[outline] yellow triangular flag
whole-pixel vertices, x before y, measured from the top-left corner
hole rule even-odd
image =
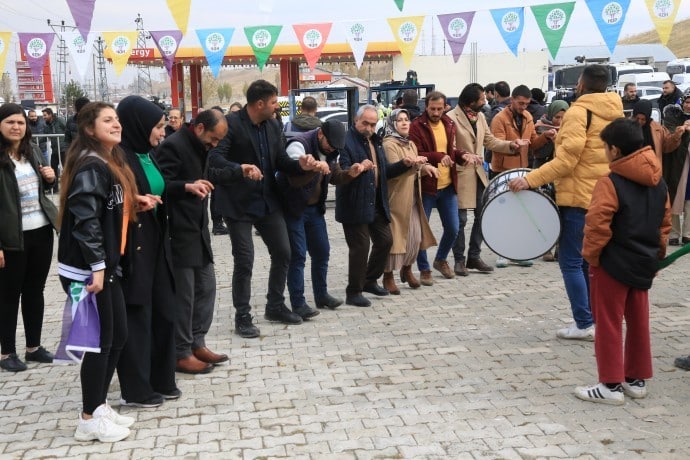
[[[645,0],[651,18],[659,36],[660,40],[663,45],[667,44],[669,39],[680,4],[681,0]]]
[[[106,57],[111,57],[117,77],[122,73],[131,55],[132,49],[135,47],[138,33],[135,29],[134,31],[108,32],[101,32],[106,44]]]
[[[387,20],[402,54],[405,64],[409,67],[418,41],[421,34],[424,16],[408,16],[410,17],[388,18]]]
[[[6,62],[8,54],[12,32],[0,32],[0,75],[4,73]]]
[[[183,36],[186,35],[187,28],[190,14],[191,0],[166,0],[169,9],[172,15],[179,30],[182,32]]]

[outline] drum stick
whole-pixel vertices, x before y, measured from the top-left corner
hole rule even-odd
[[[544,241],[547,241],[547,239],[543,232],[539,227],[537,222],[527,208],[522,199],[520,195],[521,192],[512,192],[516,194],[515,195],[523,210],[537,231]]]
[[[674,252],[670,255],[663,259],[658,262],[658,268],[659,270],[663,269],[667,267],[674,262],[680,257],[690,253],[690,242],[681,248]]]

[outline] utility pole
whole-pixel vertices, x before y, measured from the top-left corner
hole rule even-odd
[[[105,43],[102,37],[99,37],[95,43],[97,53],[96,66],[98,70],[98,85],[100,93],[100,100],[106,102],[110,101],[105,61],[104,55]]]
[[[137,92],[139,95],[152,96],[152,85],[149,66],[144,64],[142,61],[137,64]],[[142,49],[147,47],[147,40],[151,37],[145,30],[142,16],[138,13],[135,19],[136,29],[138,33],[137,40],[137,48]]]
[[[46,21],[48,25],[58,37],[58,53],[57,62],[58,66],[57,73],[57,88],[56,95],[57,113],[60,117],[61,110],[63,91],[67,78],[68,50],[65,41],[62,36],[61,32],[64,32],[68,29],[75,30],[77,26],[70,26],[66,25],[64,20],[61,21],[59,25],[52,24],[50,18]],[[65,117],[66,113],[67,107],[65,107]]]

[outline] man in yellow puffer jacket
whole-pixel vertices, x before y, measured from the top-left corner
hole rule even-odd
[[[577,91],[579,96],[566,113],[555,141],[555,154],[554,159],[523,177],[512,180],[509,185],[514,192],[555,182],[556,200],[560,210],[562,226],[559,242],[559,263],[575,323],[557,331],[557,337],[565,339],[594,340],[594,325],[589,302],[589,292],[588,265],[581,255],[583,239],[584,219],[591,200],[593,189],[598,179],[609,172],[608,161],[605,153],[604,144],[599,135],[605,126],[615,119],[623,117],[622,99],[615,93],[607,93],[608,69],[599,65],[589,65],[584,69],[579,81]]]

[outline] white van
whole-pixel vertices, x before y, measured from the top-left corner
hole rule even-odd
[[[663,87],[663,82],[671,79],[670,78],[667,72],[653,72],[652,73],[632,74],[620,75],[618,82],[618,88],[624,88],[627,83],[633,83],[637,86],[652,86],[660,88]]]
[[[673,75],[672,81],[675,83],[678,88],[684,91],[688,88],[690,87],[690,73],[680,73],[682,74],[677,74]]]

